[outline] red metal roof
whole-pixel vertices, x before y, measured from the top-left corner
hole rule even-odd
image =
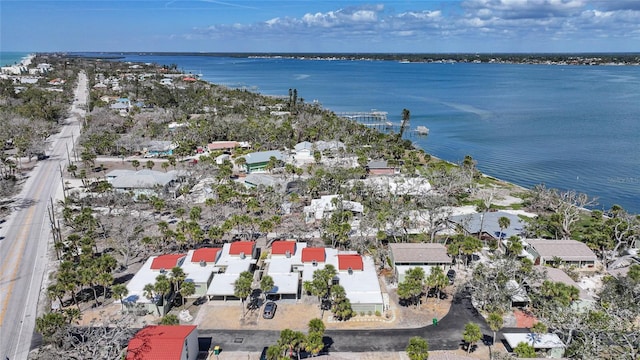
[[[255,242],[251,241],[239,241],[231,243],[229,253],[231,255],[240,255],[240,253],[244,253],[245,255],[250,256],[253,254],[253,249],[255,245]]]
[[[174,267],[178,266],[178,263],[181,258],[185,257],[185,254],[169,254],[165,255],[161,255],[157,257],[153,260],[151,265],[151,269],[156,270],[164,269],[166,270],[170,270]]]
[[[219,248],[203,248],[195,250],[192,256],[191,262],[197,262],[204,261],[208,263],[215,263],[218,252],[222,249]]]
[[[182,357],[182,353],[185,346],[185,340],[197,327],[193,325],[153,325],[148,326],[137,332],[135,336],[129,341],[126,358],[128,360],[180,360]]]
[[[363,261],[361,256],[356,254],[350,254],[348,255],[338,255],[338,264],[339,270],[347,270],[350,268],[353,270],[363,270]]]
[[[325,262],[326,258],[325,249],[323,248],[315,248],[307,247],[302,249],[302,262],[311,262],[315,260],[315,261],[320,262]]]
[[[272,244],[272,252],[271,250],[272,255],[285,255],[288,250],[291,255],[295,254],[296,245],[296,241],[274,241]]]

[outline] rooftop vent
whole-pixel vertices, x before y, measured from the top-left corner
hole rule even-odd
[[[206,265],[206,261],[204,260],[200,260],[199,264],[201,267],[205,267]]]
[[[245,252],[240,252],[239,256],[240,256],[241,259],[245,259],[246,257]]]
[[[312,266],[317,266],[318,264],[319,263],[315,260],[312,261]]]
[[[288,259],[289,258],[291,257],[291,252],[288,250],[286,250],[285,255]]]
[[[352,275],[353,274],[353,270],[352,267],[349,267],[347,270],[349,275]]]

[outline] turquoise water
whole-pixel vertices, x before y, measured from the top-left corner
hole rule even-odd
[[[618,204],[630,211],[640,214],[640,66],[566,66],[510,64],[407,64],[379,61],[336,61],[277,59],[247,59],[200,56],[147,56],[127,56],[124,60],[167,64],[176,63],[182,70],[203,74],[204,80],[236,87],[246,86],[268,95],[286,95],[289,88],[296,88],[300,97],[309,102],[317,100],[327,108],[337,111],[367,111],[374,109],[389,112],[390,120],[399,123],[403,107],[411,110],[411,128],[424,124],[431,130],[428,137],[411,136],[411,140],[431,154],[458,163],[468,154],[478,161],[478,167],[485,173],[527,187],[543,183],[547,186],[564,190],[573,189],[598,198],[598,208],[607,209],[613,204]]]
[[[18,63],[30,53],[26,52],[8,52],[0,51],[0,66],[14,65],[14,64]]]

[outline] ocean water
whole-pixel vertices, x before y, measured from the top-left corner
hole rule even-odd
[[[434,64],[363,61],[228,58],[203,56],[188,56],[128,55],[123,60],[178,65],[183,71],[202,74],[204,80],[233,87],[245,87],[267,95],[287,95],[289,88],[297,88],[298,96],[308,102],[318,100],[324,107],[337,111],[368,111],[375,109],[388,112],[390,121],[399,123],[403,107],[411,111],[411,129],[423,124],[431,130],[427,137],[409,135],[409,139],[429,153],[452,162],[459,162],[468,154],[477,160],[479,169],[485,173],[527,187],[541,184],[563,190],[576,190],[598,198],[597,209],[606,209],[617,203],[633,213],[640,213],[640,66],[575,66],[504,64]]]
[[[14,65],[14,64],[18,63],[23,59],[27,57],[30,53],[26,52],[10,52],[0,51],[0,66]]]

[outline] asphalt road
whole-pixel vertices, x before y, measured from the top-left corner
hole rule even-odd
[[[84,115],[84,111],[77,107],[81,104],[86,104],[88,93],[88,82],[85,74],[81,72],[75,94],[75,100],[71,109],[71,114],[58,134],[52,135],[47,141],[48,147],[47,154],[49,158],[38,162],[34,169],[29,173],[21,192],[14,197],[15,201],[13,211],[5,223],[1,224],[0,233],[0,355],[2,359],[26,359],[31,346],[39,300],[47,294],[42,288],[42,282],[47,264],[47,250],[51,237],[47,208],[51,198],[55,202],[57,196],[61,195],[62,184],[60,176],[60,165],[64,169],[67,162],[67,147],[71,152],[73,139],[78,139],[80,128],[78,118]]]
[[[438,322],[437,326],[428,326],[410,329],[353,330],[326,331],[324,340],[329,352],[369,352],[392,351],[405,351],[410,337],[419,336],[426,338],[429,344],[429,350],[450,350],[459,349],[462,344],[462,335],[465,325],[469,322],[474,322],[480,325],[484,335],[490,337],[492,333],[484,320],[473,307],[468,297],[464,295],[454,297],[450,312]],[[261,352],[264,348],[276,343],[279,337],[279,331],[216,330],[199,330],[200,337],[211,337],[212,345],[219,345],[225,351],[240,351]]]

